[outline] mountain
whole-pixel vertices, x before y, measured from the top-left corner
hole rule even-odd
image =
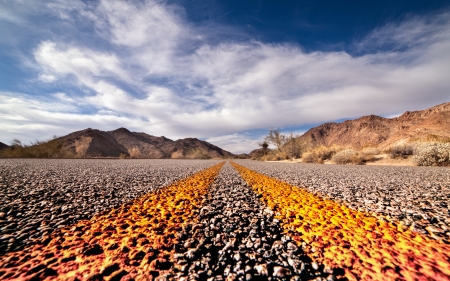
[[[121,154],[137,158],[233,158],[233,154],[207,142],[193,138],[187,138],[174,141],[163,136],[158,137],[139,132],[131,132],[125,128],[121,128],[111,131],[104,131],[88,128],[56,139],[63,144],[61,149],[79,157],[119,157]]]
[[[8,148],[9,146],[1,142],[0,143],[0,150]]]
[[[406,112],[397,118],[385,118],[374,115],[365,116],[355,120],[348,120],[341,123],[326,123],[311,129],[298,138],[302,143],[313,146],[321,145],[326,146],[338,145],[359,148],[367,146],[376,146],[382,149],[386,148],[393,144],[403,141],[411,142],[420,141],[450,140],[450,101],[425,110]]]

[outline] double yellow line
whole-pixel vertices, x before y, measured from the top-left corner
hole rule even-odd
[[[332,268],[344,268],[346,277],[350,280],[450,280],[450,246],[386,222],[381,221],[376,218],[348,208],[333,201],[320,198],[302,189],[258,173],[237,164],[232,164],[253,189],[257,193],[262,195],[262,199],[270,208],[278,213],[278,218],[282,220],[283,228],[301,245],[306,242],[304,249],[312,258]]]
[[[172,266],[173,246],[177,241],[177,234],[186,223],[196,222],[197,218],[196,212],[224,163],[221,163],[162,189],[145,195],[131,202],[110,210],[55,233],[42,244],[3,256],[0,262],[0,280],[90,280],[119,280],[123,277],[138,280],[148,280],[167,273]],[[265,204],[277,213],[287,234],[292,236],[311,258],[331,268],[344,268],[347,279],[354,280],[450,280],[450,246],[380,220],[331,201],[319,198],[302,189],[258,173],[236,164],[231,163],[257,194],[261,194]]]

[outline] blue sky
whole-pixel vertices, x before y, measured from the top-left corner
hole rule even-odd
[[[257,147],[257,143],[271,127],[279,127],[285,132],[300,133],[315,125],[373,114],[389,117],[395,116],[407,110],[423,109],[450,100],[450,6],[447,1],[241,1],[186,0],[158,1],[42,1],[0,0],[0,141],[10,143],[15,137],[26,143],[91,127],[103,130],[111,130],[121,127],[158,136],[163,135],[173,139],[191,137],[204,139],[235,153],[248,152]]]

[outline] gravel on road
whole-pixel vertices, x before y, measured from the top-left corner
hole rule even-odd
[[[196,223],[187,225],[179,234],[179,239],[175,247],[175,259],[177,271],[176,277],[182,280],[310,280],[337,280],[330,270],[324,270],[324,267],[312,261],[303,251],[290,236],[284,234],[278,220],[273,217],[273,212],[264,205],[259,198],[233,168],[227,163],[223,168],[207,195],[200,210],[199,219]]]
[[[8,252],[22,249],[58,229],[65,227],[83,219],[89,219],[95,214],[120,205],[133,199],[179,180],[220,162],[216,160],[143,160],[91,159],[0,159],[0,255]]]
[[[339,202],[351,208],[369,213],[381,219],[396,222],[401,222],[415,232],[427,235],[436,239],[442,239],[450,243],[450,169],[445,167],[408,167],[374,166],[334,165],[309,164],[271,163],[246,160],[236,160],[235,162],[258,172],[286,182],[292,185],[304,188],[313,194]]]
[[[96,215],[89,220],[82,220],[72,226],[63,228],[36,244],[19,251],[7,253],[0,261],[0,279],[5,280],[151,280],[162,275],[172,267],[173,245],[176,235],[187,221],[191,221],[195,218],[202,200],[216,177],[223,163],[221,163],[176,182],[169,186],[147,194],[130,202]]]
[[[333,268],[344,268],[346,277],[351,280],[450,280],[450,246],[441,241],[437,241],[421,234],[408,230],[405,226],[381,221],[374,217],[352,209],[331,200],[327,200],[314,195],[303,189],[256,172],[237,164],[232,163],[239,173],[262,199],[266,205],[276,212],[276,218],[281,220],[283,227],[299,245],[306,243],[305,252],[317,261]]]
[[[125,280],[244,280],[336,280],[344,276],[352,280],[371,279],[375,271],[388,277],[413,280],[418,276],[435,276],[450,280],[448,249],[449,226],[450,172],[449,168],[419,167],[388,167],[268,163],[240,160],[236,162],[253,170],[237,167],[239,173],[226,163],[217,177],[219,160],[110,160],[88,159],[70,160],[0,159],[0,274],[0,278],[22,277],[26,280],[36,279]],[[369,215],[374,213],[380,220]]]

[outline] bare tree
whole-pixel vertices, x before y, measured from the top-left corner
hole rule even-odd
[[[281,152],[282,150],[283,145],[286,143],[286,136],[281,133],[279,129],[275,128],[272,128],[269,132],[269,133],[264,139],[266,143],[272,144],[277,147],[278,151]]]
[[[294,135],[293,133],[290,133],[290,135],[286,137],[286,141],[283,147],[283,149],[286,153],[288,157],[292,159],[301,157],[303,150],[303,148],[300,142],[299,137],[298,135]]]
[[[13,139],[12,143],[11,141],[11,146],[16,147],[21,147],[23,146],[20,140],[18,139]]]
[[[263,142],[259,142],[258,144],[263,150],[264,155],[268,154],[267,153],[269,144],[265,141]]]

